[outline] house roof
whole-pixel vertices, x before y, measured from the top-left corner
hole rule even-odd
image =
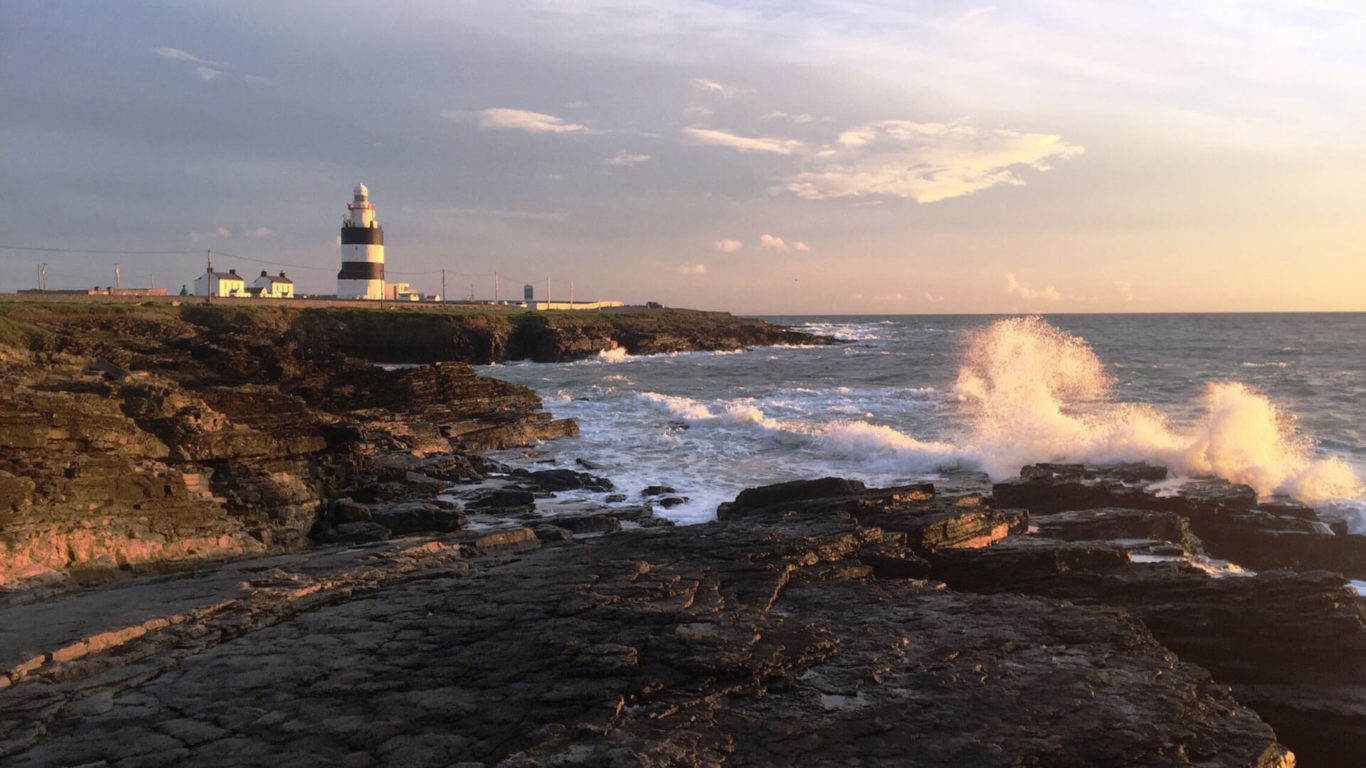
[[[235,280],[244,281],[243,276],[235,273],[213,272],[206,273],[211,274],[217,277],[221,280]]]

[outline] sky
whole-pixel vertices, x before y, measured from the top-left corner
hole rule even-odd
[[[1366,7],[1353,0],[1200,0],[979,2],[830,0],[415,0],[400,3],[294,0],[64,2],[5,0],[0,15],[0,292],[34,287],[45,262],[49,289],[112,284],[117,262],[124,287],[191,285],[211,248],[217,270],[287,272],[301,292],[334,293],[340,261],[338,230],[354,185],[365,182],[385,234],[387,279],[439,294],[445,269],[447,297],[488,299],[520,297],[525,282],[555,299],[613,299],[757,314],[1366,311]]]

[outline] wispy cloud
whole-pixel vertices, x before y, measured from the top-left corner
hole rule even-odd
[[[604,161],[605,165],[616,166],[633,166],[650,160],[651,156],[647,154],[633,154],[623,150],[618,152],[613,156]]]
[[[697,78],[692,81],[694,87],[706,92],[716,94],[724,98],[729,99],[745,93],[750,92],[750,89],[742,88],[718,82],[713,80],[701,78]]]
[[[742,249],[742,242],[734,239],[721,239],[713,242],[712,247],[716,250],[725,253],[732,253]]]
[[[965,195],[1002,184],[1024,184],[1017,171],[1023,166],[1040,171],[1050,170],[1052,161],[1080,156],[1084,149],[1055,135],[1020,132],[1006,129],[985,129],[961,123],[924,123],[901,120],[885,120],[860,125],[839,135],[836,145],[823,147],[808,158],[807,167],[790,179],[785,188],[803,198],[818,199],[872,195],[911,198],[923,204]]]
[[[275,233],[269,227],[261,226],[254,229],[249,230],[244,233],[247,238],[262,239],[271,237]]]
[[[793,114],[783,111],[772,111],[762,116],[762,119],[769,120],[785,120],[797,124],[804,124],[812,122],[814,119],[810,114]]]
[[[485,129],[506,130],[519,130],[534,133],[565,133],[585,131],[586,127],[581,124],[568,122],[559,117],[543,113],[509,108],[489,108],[476,112],[465,112],[450,110],[442,110],[439,115],[454,122],[474,122]]]
[[[706,274],[707,270],[706,265],[701,263],[690,265],[680,265],[677,270],[680,275],[691,276],[698,276]]]
[[[683,128],[683,134],[694,143],[730,148],[742,152],[761,152],[788,155],[797,153],[805,148],[805,143],[794,139],[764,137],[758,138],[741,136],[727,131],[694,127]]]
[[[152,50],[157,55],[168,60],[185,62],[194,65],[195,70],[200,79],[206,81],[214,80],[223,75],[227,65],[200,58],[181,49],[170,47],[157,47]]]
[[[224,227],[218,227],[216,229],[204,232],[191,232],[186,236],[193,242],[198,242],[206,240],[221,239],[227,239],[231,237],[231,231]]]
[[[1122,300],[1126,302],[1130,302],[1134,300],[1133,284],[1125,280],[1114,280],[1114,286],[1119,293]]]
[[[1025,300],[1032,300],[1039,299],[1057,302],[1064,297],[1051,285],[1041,289],[1036,289],[1020,284],[1013,274],[1005,274],[1007,285],[1006,291],[1009,295],[1016,296]]]

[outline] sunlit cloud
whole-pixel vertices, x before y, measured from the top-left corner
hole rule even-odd
[[[791,179],[785,188],[798,196],[812,200],[870,195],[893,196],[928,203],[965,195],[1002,184],[1017,185],[1025,183],[1017,171],[1024,166],[1041,172],[1051,169],[1051,161],[1078,157],[1084,149],[1057,136],[998,129],[984,129],[961,123],[923,123],[901,120],[885,120],[865,124],[841,133],[835,145],[823,147],[809,157],[806,168]]]
[[[785,252],[790,250],[800,252],[809,252],[811,249],[807,244],[801,241],[794,241],[790,243],[780,237],[769,234],[762,234],[759,241],[760,247],[779,252]]]
[[[1007,287],[1006,291],[1009,295],[1016,296],[1025,300],[1031,300],[1040,299],[1050,301],[1059,301],[1064,297],[1051,285],[1041,289],[1036,289],[1020,284],[1013,274],[1006,274]]]
[[[742,249],[742,242],[734,239],[720,239],[712,243],[713,248],[718,251],[725,253],[732,253]]]
[[[618,152],[613,156],[604,161],[605,165],[616,166],[633,166],[650,160],[651,156],[647,154],[638,154],[628,153],[623,150]]]
[[[743,152],[760,152],[789,155],[799,152],[806,147],[800,140],[780,138],[758,138],[741,136],[727,131],[694,127],[683,128],[684,135],[694,143],[728,148]]]
[[[727,99],[749,92],[749,89],[741,88],[734,86],[707,79],[699,78],[693,80],[693,86],[706,92],[716,94]]]
[[[451,110],[441,110],[441,116],[454,122],[474,122],[485,129],[504,130],[519,130],[534,133],[564,133],[577,132],[587,130],[584,125],[565,121],[561,118],[548,114],[524,110],[507,108],[488,108],[478,112],[463,112]]]
[[[678,267],[678,274],[688,276],[698,276],[706,274],[707,270],[705,264],[698,263],[693,265],[682,265]]]
[[[762,116],[762,119],[769,120],[785,120],[797,124],[804,124],[812,122],[814,118],[808,114],[793,114],[783,111],[772,111]]]

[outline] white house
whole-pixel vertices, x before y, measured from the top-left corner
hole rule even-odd
[[[284,271],[280,272],[278,276],[269,275],[266,270],[262,270],[260,275],[254,282],[252,288],[260,289],[259,296],[263,298],[294,298],[294,286],[292,280],[288,279]]]
[[[216,272],[210,269],[196,278],[194,292],[196,296],[247,296],[245,279],[238,275],[235,269],[231,269],[226,273]]]

